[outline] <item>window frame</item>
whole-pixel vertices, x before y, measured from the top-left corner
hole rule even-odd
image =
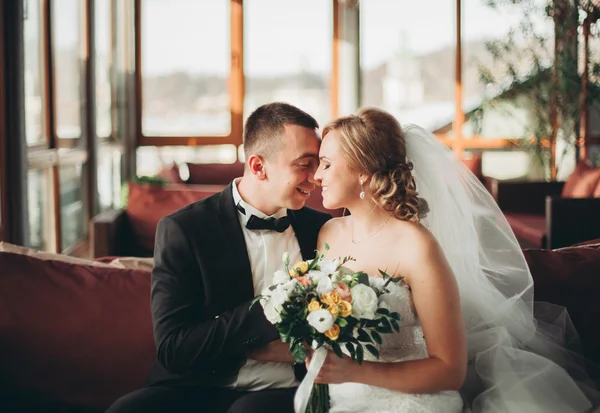
[[[136,135],[137,139],[136,146],[191,146],[210,145],[233,144],[239,147],[242,143],[244,86],[243,63],[243,0],[230,0],[230,50],[231,56],[228,83],[230,102],[230,112],[231,126],[229,135],[162,136],[143,135],[142,127],[142,99],[143,95],[142,50],[141,16],[142,0],[135,0],[134,12],[135,20],[135,71],[136,93]]]

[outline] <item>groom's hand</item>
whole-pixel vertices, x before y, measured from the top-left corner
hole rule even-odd
[[[251,350],[246,353],[247,358],[259,361],[268,362],[276,362],[293,364],[295,362],[291,352],[290,351],[288,343],[284,343],[280,340],[275,340],[259,348]]]

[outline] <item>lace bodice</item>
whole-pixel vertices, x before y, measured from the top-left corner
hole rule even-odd
[[[426,413],[440,412],[449,413],[457,413],[462,411],[462,400],[458,392],[447,391],[434,394],[408,394],[356,383],[346,383],[337,385],[330,385],[330,393],[332,408],[330,413],[356,413],[360,412],[387,413],[397,412]],[[385,302],[391,311],[401,313],[400,331],[388,334],[381,334],[382,344],[377,346],[381,357],[377,359],[366,350],[364,360],[379,362],[397,362],[427,358],[427,348],[423,333],[414,305],[410,289],[406,285],[391,284],[387,287],[390,292],[380,297],[380,301]],[[384,283],[382,279],[371,279],[372,284]]]
[[[368,357],[364,356],[369,361],[392,362],[404,360],[419,359],[427,357],[427,348],[422,329],[416,313],[410,289],[405,284],[390,284],[387,288],[390,292],[380,297],[380,301],[386,303],[390,311],[399,313],[402,319],[399,321],[400,331],[388,334],[381,334],[383,342],[378,348],[380,355],[379,361],[367,351]],[[380,281],[371,280],[372,283]]]

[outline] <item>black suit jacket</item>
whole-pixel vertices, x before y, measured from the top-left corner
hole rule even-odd
[[[245,361],[246,352],[279,338],[279,334],[265,317],[260,304],[249,308],[254,295],[251,269],[245,242],[233,198],[231,184],[225,190],[213,196],[190,205],[162,219],[157,228],[151,291],[151,307],[155,341],[157,348],[157,360],[148,378],[147,384],[175,384],[188,385],[216,384],[235,376]],[[306,208],[288,212],[304,259],[314,258],[318,233],[323,224],[331,217],[327,214]]]

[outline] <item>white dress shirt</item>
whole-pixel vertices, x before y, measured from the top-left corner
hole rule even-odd
[[[245,225],[252,214],[260,218],[268,218],[268,216],[247,203],[241,197],[237,188],[238,179],[232,185],[234,204],[242,206],[245,211],[245,214],[238,210],[238,215],[245,241],[252,273],[254,290],[254,296],[259,295],[264,288],[272,284],[273,275],[278,270],[283,270],[282,256],[284,252],[289,252],[291,264],[302,260],[300,248],[292,226],[281,233],[269,230],[248,230]],[[299,384],[294,375],[293,365],[284,363],[264,362],[248,359],[245,365],[240,369],[237,379],[227,387],[248,391],[257,391],[272,388],[284,388],[295,387]],[[287,210],[284,208],[269,216],[277,219],[287,215]]]

